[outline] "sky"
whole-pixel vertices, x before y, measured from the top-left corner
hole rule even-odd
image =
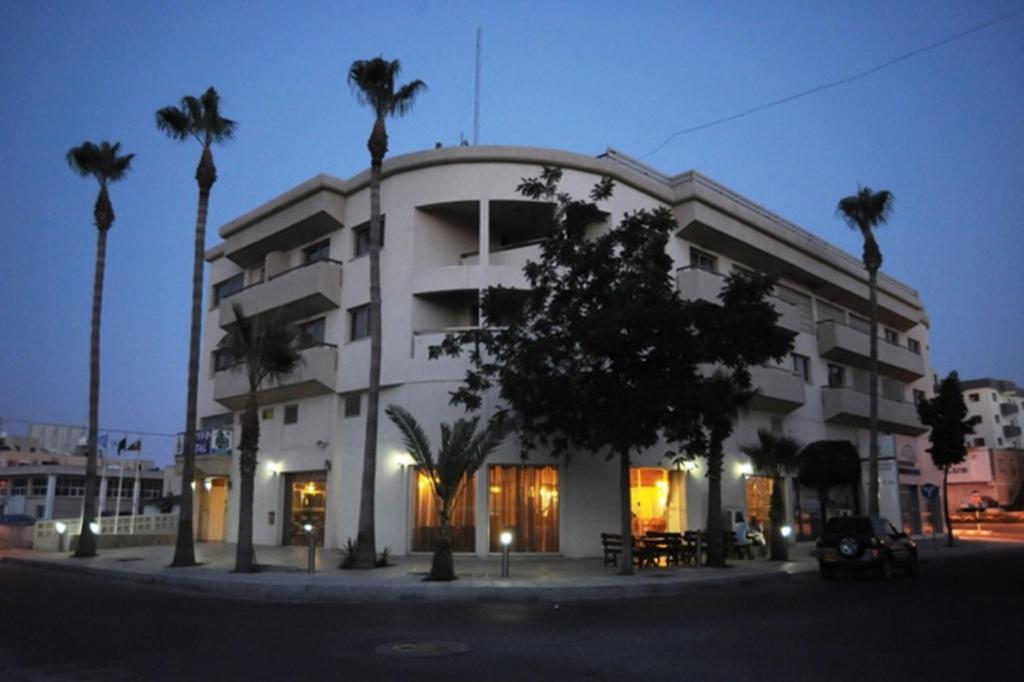
[[[476,29],[483,29],[479,143],[546,147],[593,155],[614,147],[668,174],[698,170],[859,257],[862,241],[835,214],[836,202],[862,185],[895,193],[895,212],[878,234],[887,273],[918,289],[930,314],[932,362],[942,375],[956,368],[964,378],[991,376],[1024,383],[1023,228],[1017,203],[1024,194],[1024,13],[851,82],[664,142],[673,134],[864,71],[1024,7],[1024,1],[918,2],[614,2],[594,1],[247,2],[43,1],[0,5],[0,147],[8,160],[0,165],[0,350],[0,416],[8,433],[22,433],[27,422],[86,424],[88,415],[89,324],[96,241],[91,215],[97,185],[70,172],[64,155],[82,141],[120,140],[125,152],[136,153],[131,173],[111,191],[117,218],[109,236],[103,315],[100,428],[144,439],[143,455],[168,463],[174,435],[183,429],[198,145],[174,142],[155,129],[154,111],[213,85],[221,92],[223,114],[240,122],[236,140],[214,150],[219,176],[212,193],[207,244],[215,245],[219,226],[321,172],[348,178],[369,166],[365,144],[372,121],[345,84],[350,62],[379,55],[402,61],[404,79],[421,78],[429,87],[409,116],[389,124],[391,156],[472,139]]]

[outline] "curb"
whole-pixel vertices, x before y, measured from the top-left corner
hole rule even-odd
[[[200,596],[269,602],[299,603],[468,602],[525,602],[546,603],[625,599],[641,597],[680,595],[693,592],[777,581],[786,581],[817,572],[816,566],[799,564],[767,573],[747,574],[712,574],[676,583],[664,579],[636,584],[595,585],[561,585],[545,586],[493,583],[485,585],[461,585],[456,581],[452,583],[421,583],[409,585],[384,585],[378,584],[350,585],[253,581],[240,576],[229,581],[222,578],[140,573],[109,568],[13,557],[2,558],[3,563],[68,573],[121,580],[144,586],[156,586]]]

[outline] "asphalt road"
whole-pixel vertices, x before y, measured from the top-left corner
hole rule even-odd
[[[922,562],[920,577],[889,582],[845,576],[831,583],[809,575],[785,581],[711,589],[679,597],[555,605],[523,603],[330,605],[264,604],[178,594],[73,575],[0,565],[0,680],[460,680],[746,680],[923,680],[1014,679],[1020,675],[1019,631],[1023,608],[1024,547]],[[387,645],[447,641],[467,650],[455,654]]]

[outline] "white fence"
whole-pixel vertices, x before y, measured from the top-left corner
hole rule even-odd
[[[100,536],[134,536],[173,535],[177,533],[178,514],[155,514],[130,516],[104,517],[100,520]],[[57,529],[57,524],[63,524],[64,529],[63,549],[70,548],[70,538],[79,534],[81,527],[81,518],[65,519],[41,520],[35,523],[33,549],[45,551],[59,551],[61,547],[61,535]]]

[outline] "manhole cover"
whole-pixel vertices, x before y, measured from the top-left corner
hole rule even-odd
[[[470,650],[469,646],[462,643],[450,641],[418,641],[416,642],[395,642],[383,644],[376,647],[375,652],[380,654],[403,657],[432,657],[463,653]]]

